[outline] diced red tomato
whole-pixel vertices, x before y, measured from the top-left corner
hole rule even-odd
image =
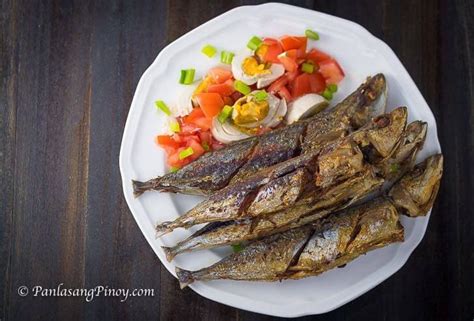
[[[234,99],[233,101],[232,97],[226,96],[227,97],[223,97],[224,104],[227,105],[232,106],[234,103]]]
[[[319,71],[325,79],[327,84],[338,84],[344,77],[344,73],[342,69],[339,65],[335,60],[332,59],[330,60],[323,61],[319,63]]]
[[[268,88],[268,92],[273,93],[274,93],[278,92],[281,87],[285,86],[288,82],[288,77],[285,75],[283,75],[271,84]]]
[[[284,36],[280,38],[280,41],[284,51],[290,50],[293,49],[298,49],[304,45],[301,39],[303,37],[288,36]]]
[[[195,107],[187,116],[183,117],[183,122],[186,123],[193,123],[196,118],[205,117],[205,116],[201,108],[197,107]]]
[[[196,126],[205,131],[209,130],[211,128],[212,124],[212,118],[205,117],[201,117],[199,118],[198,118],[194,121],[196,125]]]
[[[318,64],[323,61],[333,59],[329,55],[317,49],[311,49],[306,55],[306,59],[313,61],[314,63],[318,63]]]
[[[315,72],[311,74],[309,79],[310,81],[310,86],[312,94],[313,93],[319,93],[323,92],[326,86],[326,83],[324,78],[319,72]]]
[[[181,125],[181,129],[180,134],[191,134],[196,132],[199,131],[199,126],[195,123],[197,119],[201,119],[199,118],[197,118],[193,120],[193,123],[182,123]]]
[[[164,147],[178,148],[179,146],[179,144],[171,137],[173,136],[165,135],[158,135],[157,137],[156,135],[155,141],[159,146]]]
[[[180,159],[179,157],[179,153],[185,149],[185,147],[181,147],[178,149],[173,153],[169,155],[167,159],[168,165],[173,167],[180,168],[184,166],[192,161],[189,157],[184,159]]]
[[[295,62],[298,57],[298,50],[296,49],[290,49],[285,52],[287,56],[295,60]]]
[[[191,140],[187,143],[187,147],[191,147],[193,150],[193,154],[188,157],[192,159],[190,160],[194,160],[198,158],[205,153],[205,151],[200,142],[199,142],[195,140]]]
[[[206,117],[211,118],[217,115],[221,110],[224,105],[223,99],[222,98],[219,94],[215,93],[201,93],[196,95],[196,99],[198,103]]]
[[[298,69],[298,65],[296,61],[296,58],[292,58],[292,57],[288,55],[288,52],[284,52],[278,56],[278,58],[283,65],[286,71],[293,72]],[[291,52],[290,55],[293,55]],[[295,53],[296,55],[296,50]]]
[[[268,62],[277,63],[279,63],[278,55],[280,55],[283,51],[283,49],[279,41],[275,39],[271,38],[266,38],[262,41],[267,47],[266,52],[264,56],[264,60]]]
[[[214,82],[218,84],[223,83],[228,80],[232,78],[232,74],[231,70],[219,67],[213,67],[215,68],[211,68],[208,72],[208,75],[211,77]]]
[[[291,97],[296,98],[305,94],[310,93],[311,93],[311,90],[310,75],[306,73],[303,73],[295,78],[291,85]]]
[[[210,85],[207,90],[208,93],[216,93],[222,96],[222,97],[226,97],[232,95],[232,94],[235,90],[233,86],[229,86],[229,85],[226,81],[225,83]]]
[[[212,142],[212,134],[208,131],[202,131],[204,132],[200,132],[199,135],[201,143],[202,144],[208,144],[206,145],[211,146]]]
[[[281,98],[283,98],[288,102],[292,100],[292,96],[291,96],[290,92],[286,86],[282,86],[278,91],[278,95],[279,94]]]
[[[299,69],[296,70],[292,72],[286,72],[285,75],[290,82],[292,81],[301,73]]]
[[[306,56],[307,42],[307,37],[295,37],[300,40],[301,44],[297,49],[297,57],[299,58],[303,58]]]

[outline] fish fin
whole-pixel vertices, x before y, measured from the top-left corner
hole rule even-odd
[[[178,267],[175,268],[175,269],[178,280],[179,280],[180,288],[183,289],[195,281],[193,275],[193,274],[191,271],[182,269]]]
[[[171,262],[176,255],[174,252],[172,247],[161,246],[161,247],[165,253],[166,257],[169,263],[170,262]]]
[[[153,188],[153,187],[156,183],[156,180],[151,180],[144,182],[139,181],[135,180],[132,180],[133,190],[134,197],[136,198],[138,197],[146,191],[147,191]]]

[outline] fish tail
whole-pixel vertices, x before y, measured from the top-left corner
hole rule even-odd
[[[175,258],[173,257],[177,256],[172,247],[161,246],[163,247],[161,247],[165,253],[166,257],[169,263],[170,262]]]
[[[195,280],[191,271],[185,270],[178,267],[175,268],[175,269],[177,277],[179,281],[180,287],[182,289],[184,288],[195,281]]]
[[[143,182],[135,180],[132,180],[133,189],[133,193],[135,197],[138,197],[146,191],[150,190],[155,188],[158,181],[156,180],[158,179],[153,179]]]
[[[156,231],[156,237],[160,237],[172,231],[173,229],[171,226],[173,222],[164,222],[161,224],[156,225],[155,229]]]

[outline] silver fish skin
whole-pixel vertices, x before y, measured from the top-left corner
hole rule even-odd
[[[139,196],[144,192],[152,190],[187,194],[206,195],[246,178],[254,172],[299,155],[316,151],[328,141],[362,126],[375,116],[384,112],[386,104],[387,87],[385,78],[383,74],[378,74],[371,77],[343,101],[330,110],[326,110],[308,119],[302,120],[277,130],[230,144],[222,149],[208,153],[177,171],[143,182],[136,180],[132,181],[135,197]]]
[[[394,153],[377,164],[376,170],[381,172],[383,179],[373,177],[374,173],[359,180],[353,178],[326,191],[320,202],[311,204],[310,199],[303,198],[296,205],[289,209],[280,211],[257,221],[227,222],[223,224],[211,224],[172,247],[165,247],[164,250],[169,261],[177,255],[186,252],[244,242],[316,221],[328,215],[338,209],[348,207],[355,203],[360,202],[381,188],[384,183],[397,181],[400,176],[413,168],[413,163],[418,151],[422,148],[426,133],[426,123],[415,121],[407,126],[401,142]],[[425,176],[430,175],[439,179],[440,163],[439,157],[442,161],[442,156],[433,156],[437,161],[430,161],[433,165],[433,172],[426,172]],[[402,187],[396,194],[401,196],[395,197],[395,202],[403,203],[407,196]],[[327,205],[327,200],[338,195],[333,207]],[[436,189],[436,184],[426,186],[425,190]],[[393,186],[391,194],[394,194],[397,188]],[[392,169],[394,164],[397,164],[395,173]],[[432,193],[431,200],[437,195]],[[344,194],[351,191],[356,194]],[[425,208],[431,204],[421,205]],[[414,202],[405,202],[409,205]],[[414,182],[422,180],[418,178]]]
[[[379,116],[367,124],[361,129],[323,149],[319,155],[308,153],[272,166],[227,187],[216,193],[174,221],[161,223],[156,226],[157,235],[162,235],[171,231],[176,228],[187,228],[193,225],[218,221],[237,220],[256,215],[246,210],[249,204],[252,210],[258,188],[266,183],[265,189],[271,189],[275,179],[281,174],[286,174],[297,167],[306,166],[309,173],[319,167],[319,172],[316,179],[316,186],[327,187],[341,179],[349,178],[358,172],[364,169],[363,155],[358,146],[375,149],[372,153],[385,157],[389,155],[396,146],[401,137],[406,126],[407,114],[407,107],[400,107],[387,114]],[[261,214],[274,212],[281,209],[283,202],[276,202],[266,198],[261,206],[266,209]],[[304,188],[303,183],[304,176],[300,176],[296,196],[287,198],[285,206],[289,206],[296,201]],[[279,194],[290,194],[295,192],[291,186],[279,184],[281,188]],[[313,163],[317,155],[317,164]]]
[[[182,289],[196,280],[206,280],[221,279],[273,281],[280,279],[280,275],[284,274],[296,256],[302,248],[310,236],[312,231],[311,226],[301,228],[287,231],[280,234],[274,235],[260,241],[256,241],[239,252],[227,257],[215,264],[203,269],[193,272],[176,268],[176,272]]]
[[[399,216],[397,211],[390,201],[380,198],[371,203],[338,213],[324,221],[289,230],[285,232],[266,237],[250,244],[240,252],[231,254],[215,264],[197,271],[189,271],[177,268],[176,273],[182,288],[195,281],[205,281],[221,279],[256,281],[276,281],[284,279],[298,279],[319,274],[337,266],[344,264],[369,251],[396,242],[403,242],[403,228],[399,221]]]

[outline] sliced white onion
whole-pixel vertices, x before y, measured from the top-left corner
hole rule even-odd
[[[220,123],[217,117],[214,117],[211,129],[211,133],[215,139],[222,143],[227,144],[231,142],[241,140],[250,136],[240,131],[233,126],[229,123],[225,121],[225,130],[223,124]]]
[[[311,116],[325,109],[328,105],[328,101],[323,97],[317,94],[312,93],[301,96],[289,104],[288,109],[286,116],[286,120],[289,125],[294,122]]]

